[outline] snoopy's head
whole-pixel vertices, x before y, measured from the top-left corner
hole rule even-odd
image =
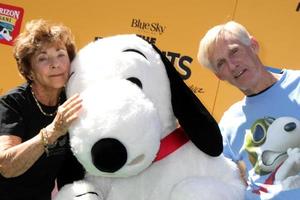
[[[0,24],[0,39],[4,38],[6,41],[11,41],[12,40],[11,31],[8,31],[10,30],[4,27]]]
[[[185,130],[193,142],[204,152],[214,156],[219,155],[222,150],[222,140],[216,123],[207,110],[183,82],[175,69],[168,60],[157,48],[136,35],[118,35],[97,40],[89,44],[80,50],[72,63],[71,74],[67,87],[67,97],[79,92],[83,101],[83,108],[78,120],[70,127],[70,139],[73,152],[90,174],[114,177],[123,177],[135,175],[147,168],[153,162],[160,147],[160,141],[176,128],[177,120]]]
[[[245,138],[245,150],[249,153],[249,158],[257,174],[267,174],[275,170],[288,157],[287,152],[289,148],[294,148],[299,147],[300,141],[300,121],[293,117],[283,116],[276,119],[271,117],[267,117],[260,119],[256,120],[252,125],[251,130],[247,130]]]

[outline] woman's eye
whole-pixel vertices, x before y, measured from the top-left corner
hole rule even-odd
[[[44,62],[48,60],[48,58],[46,57],[39,57],[38,60],[38,62]]]
[[[57,52],[57,56],[59,57],[63,57],[67,56],[67,51],[64,49],[59,49]]]
[[[63,53],[62,53],[57,56],[59,57],[65,57],[67,55]]]

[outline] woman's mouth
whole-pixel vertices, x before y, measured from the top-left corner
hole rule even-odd
[[[50,75],[50,77],[59,77],[65,75],[63,74],[52,74],[54,75]]]

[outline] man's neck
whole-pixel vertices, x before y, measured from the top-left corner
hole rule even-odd
[[[280,78],[282,75],[283,74],[278,74],[270,72],[268,72],[268,71],[264,73],[266,74],[262,76],[261,81],[255,88],[243,91],[242,92],[247,96],[254,96],[261,93],[265,91],[275,84]]]

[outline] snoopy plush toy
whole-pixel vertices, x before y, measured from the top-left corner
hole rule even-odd
[[[65,186],[56,195],[55,200],[216,200],[233,200],[244,199],[244,186],[237,168],[233,163],[222,156],[222,138],[217,123],[199,100],[184,83],[174,67],[158,48],[135,35],[117,35],[100,39],[89,44],[80,50],[72,64],[71,76],[66,88],[68,97],[78,92],[83,100],[83,107],[79,118],[70,129],[70,143],[74,154],[86,170],[86,175],[84,179]]]

